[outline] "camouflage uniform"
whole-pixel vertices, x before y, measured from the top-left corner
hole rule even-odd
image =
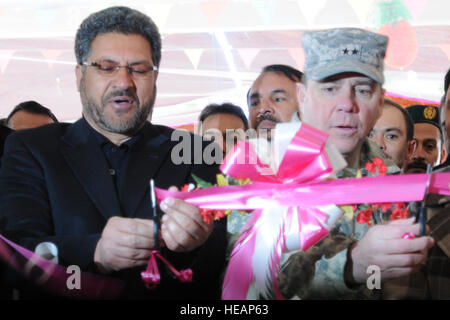
[[[305,252],[297,251],[282,255],[282,266],[279,281],[279,288],[286,299],[371,299],[379,297],[380,290],[370,290],[363,285],[352,288],[347,287],[344,281],[344,268],[347,260],[348,248],[363,236],[369,227],[365,224],[358,224],[355,219],[345,215],[329,233],[331,234]],[[355,176],[357,168],[364,167],[365,163],[376,157],[382,158],[388,167],[388,173],[399,172],[399,168],[394,165],[392,161],[386,159],[377,145],[367,139],[363,145],[359,162],[344,169],[340,176]]]

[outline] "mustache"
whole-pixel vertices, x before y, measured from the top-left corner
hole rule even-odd
[[[276,123],[280,122],[271,115],[269,114],[264,114],[257,118],[255,125],[255,129],[258,128],[259,124],[264,121],[267,120],[271,121],[275,123]]]
[[[132,98],[138,105],[139,103],[139,99],[136,94],[129,89],[125,89],[127,90],[115,90],[111,92],[104,97],[104,103],[111,99],[112,98],[119,96],[124,96]]]
[[[406,172],[412,169],[419,169],[424,171],[425,173],[427,169],[427,164],[424,162],[420,160],[416,160],[416,161],[411,162],[406,165],[405,170]]]

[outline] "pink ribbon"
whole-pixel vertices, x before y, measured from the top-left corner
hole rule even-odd
[[[113,299],[119,296],[125,285],[122,281],[93,274],[86,272],[81,272],[80,277],[80,289],[69,289],[67,283],[68,277],[72,275],[67,273],[67,269],[48,260],[24,248],[0,235],[0,257],[12,268],[28,278],[28,274],[32,268],[37,268],[42,271],[42,275],[37,279],[28,279],[35,281],[39,285],[45,288],[51,293],[73,298],[88,299]],[[15,256],[19,254],[26,259],[25,265],[21,265]]]
[[[349,178],[317,182],[280,184],[274,183],[256,183],[240,186],[224,186],[199,189],[188,192],[171,192],[161,189],[155,189],[157,198],[161,201],[168,197],[179,198],[200,208],[211,209],[247,210],[256,209],[263,209],[269,206],[313,206],[333,204],[339,205],[367,203],[379,203],[421,201],[424,197],[427,179],[427,174],[407,174],[376,177]],[[431,178],[429,192],[444,195],[450,195],[450,172],[443,173],[433,173]]]
[[[168,261],[160,254],[158,250],[152,250],[151,255],[147,267],[145,271],[141,272],[141,277],[147,288],[151,290],[155,289],[159,285],[161,277],[159,271],[157,263],[156,258],[159,258],[162,262],[166,264],[170,271],[182,282],[192,282],[193,273],[191,269],[186,269],[178,271],[174,268],[172,264]]]
[[[273,172],[266,166],[257,161],[256,165],[247,162],[241,163],[236,162],[234,154],[241,154],[242,150],[248,150],[250,159],[257,157],[250,143],[241,142],[230,156],[226,158],[221,167],[223,174],[238,178],[249,178],[254,182],[273,181],[270,185],[273,193],[277,193],[280,187],[294,183],[317,181],[328,176],[333,170],[325,150],[326,134],[311,127],[303,124],[289,144],[277,172]],[[224,281],[222,299],[244,299],[253,278],[252,268],[247,269],[248,275],[242,280],[241,275],[242,271],[235,270],[234,266],[240,266],[244,263],[248,265],[252,260],[254,254],[254,239],[258,230],[257,222],[261,216],[251,220],[249,235],[244,232],[236,242],[241,243],[248,238],[252,239],[253,243],[248,245],[244,250],[242,244],[233,248]],[[329,233],[321,224],[327,216],[311,208],[297,208],[297,218],[299,222],[298,234],[300,238],[301,248],[304,250]],[[285,250],[286,236],[286,222],[288,226],[293,220],[293,208],[288,208],[286,218],[272,252],[269,267],[269,271],[276,298],[283,299],[277,284],[281,254]],[[254,194],[247,203],[260,201],[259,194]],[[266,188],[268,183],[264,183],[259,187]],[[237,283],[241,283],[242,288],[237,288]],[[244,254],[238,255],[239,251],[243,250]],[[272,201],[272,197],[266,199]]]
[[[264,216],[263,209],[283,206],[290,207],[285,217],[285,222],[277,241],[274,245],[269,268],[272,282],[276,297],[282,299],[276,280],[278,274],[281,253],[285,250],[286,232],[294,219],[293,207],[297,207],[298,234],[302,250],[306,250],[327,235],[328,231],[323,225],[327,218],[326,214],[320,211],[316,206],[333,204],[338,205],[368,203],[423,201],[428,177],[426,174],[398,175],[379,177],[352,178],[333,180],[324,180],[333,170],[324,148],[327,135],[303,123],[290,143],[277,172],[272,172],[270,168],[259,160],[251,144],[239,142],[234,151],[227,156],[221,167],[222,173],[237,178],[250,179],[253,183],[249,185],[239,186],[225,186],[200,189],[189,192],[171,192],[155,188],[156,196],[160,202],[167,197],[179,198],[200,208],[224,210],[256,210],[243,229],[233,249],[224,280],[222,299],[246,299],[249,287],[254,278],[252,263],[257,233],[260,227],[258,223]],[[429,192],[450,195],[450,173],[433,174],[430,183]]]
[[[258,159],[257,154],[251,144],[243,141],[239,141],[232,152],[228,154],[220,168],[223,173],[232,177],[237,178],[249,179],[253,182],[274,182],[278,183],[303,182],[312,181],[322,179],[330,174],[332,170],[328,157],[324,149],[325,143],[328,135],[308,125],[302,124],[301,128],[299,129],[289,145],[284,156],[277,173],[272,172],[269,166],[263,163]]]

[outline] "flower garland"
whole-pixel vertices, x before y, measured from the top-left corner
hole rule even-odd
[[[338,206],[343,210],[345,215],[351,219],[356,215],[356,222],[360,224],[366,223],[369,226],[382,223],[391,220],[405,219],[408,215],[408,210],[405,203],[400,202],[396,203],[380,203],[370,204],[344,205]],[[216,176],[217,183],[213,184],[205,181],[197,176],[193,175],[192,176],[197,185],[191,184],[184,185],[180,190],[184,192],[216,186],[243,185],[251,184],[250,179],[235,179],[218,173]],[[364,176],[385,176],[387,172],[387,166],[381,158],[377,157],[366,163],[363,169],[357,171],[356,177],[360,178]],[[232,210],[222,210],[206,209],[202,208],[200,212],[205,223],[210,224],[212,221],[221,219],[231,214]],[[238,211],[242,216],[248,213],[248,211],[242,210]]]
[[[216,177],[217,183],[215,184],[210,183],[203,180],[196,175],[192,174],[193,178],[197,184],[197,187],[193,184],[187,184],[182,187],[180,191],[186,192],[197,189],[201,189],[216,186],[242,185],[246,185],[251,183],[250,179],[237,179],[226,176],[222,174],[217,174]],[[217,210],[201,208],[200,213],[202,216],[204,222],[208,224],[215,220],[218,220],[226,216],[230,215],[233,210]],[[242,215],[244,215],[252,211],[239,210],[238,212]]]
[[[356,222],[360,224],[366,223],[369,226],[382,223],[386,221],[392,220],[405,219],[408,215],[408,210],[406,204],[402,202],[397,203],[382,203],[368,204],[350,205],[338,206],[344,211],[345,215],[351,219],[352,219],[356,213]],[[372,161],[367,162],[363,169],[358,171],[356,177],[360,178],[363,176],[385,176],[387,172],[387,167],[381,158],[376,157],[372,159]]]

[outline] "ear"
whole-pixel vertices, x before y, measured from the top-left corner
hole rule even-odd
[[[417,146],[417,142],[414,138],[413,140],[407,142],[407,158],[408,160],[411,159]]]
[[[303,107],[306,96],[306,87],[303,83],[299,82],[297,84],[296,82],[297,96],[297,101],[298,99],[300,113],[303,113]]]
[[[448,155],[445,149],[444,145],[442,145],[441,158],[440,164],[444,163]]]
[[[78,93],[80,90],[80,86],[81,80],[83,76],[82,66],[81,66],[78,64],[77,64],[75,69],[76,77],[77,87]]]

